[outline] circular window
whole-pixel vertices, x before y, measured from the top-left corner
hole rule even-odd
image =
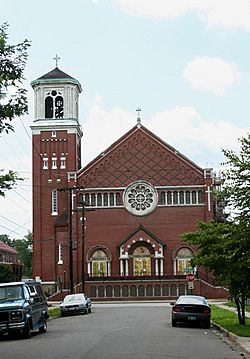
[[[158,198],[157,192],[152,185],[146,182],[138,181],[128,186],[124,193],[124,204],[126,209],[131,213],[135,215],[141,216],[146,215],[152,212],[157,206]]]

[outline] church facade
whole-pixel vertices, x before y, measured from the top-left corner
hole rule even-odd
[[[212,170],[201,168],[170,145],[143,126],[138,116],[137,124],[83,168],[81,166],[81,141],[83,134],[78,116],[79,96],[82,90],[79,82],[56,67],[56,68],[31,83],[35,96],[35,117],[32,125],[33,149],[33,275],[40,278],[53,292],[65,292],[84,291],[94,299],[122,299],[168,298],[192,292],[210,297],[222,297],[226,295],[226,291],[213,285],[210,275],[199,268],[192,268],[190,262],[196,249],[182,240],[181,233],[195,230],[197,220],[212,220],[214,216],[212,187],[213,188]],[[186,274],[195,271],[196,278],[190,286],[186,279]]]

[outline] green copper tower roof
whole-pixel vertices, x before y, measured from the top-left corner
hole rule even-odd
[[[56,68],[35,80],[32,81],[31,84],[32,87],[39,84],[45,84],[52,83],[65,82],[72,83],[78,85],[80,93],[82,91],[81,86],[78,80],[75,79],[69,75],[62,71],[57,67]]]

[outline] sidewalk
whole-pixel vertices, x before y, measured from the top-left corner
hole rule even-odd
[[[250,337],[240,337],[228,331],[219,325],[213,322],[213,325],[219,329],[220,331],[224,332],[227,337],[232,341],[238,345],[244,353],[246,353],[250,355]],[[220,303],[212,303],[219,307],[230,311],[237,312],[236,308],[229,307]],[[246,317],[250,318],[250,312],[246,312],[245,315]]]

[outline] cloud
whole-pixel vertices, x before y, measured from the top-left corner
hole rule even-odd
[[[224,120],[220,120],[212,122],[203,118],[193,106],[177,107],[159,112],[153,115],[149,118],[144,118],[142,113],[142,124],[166,142],[197,163],[203,166],[207,161],[217,163],[221,161],[223,157],[221,150],[222,148],[236,150],[239,145],[238,138],[245,136],[247,132],[250,132],[250,128],[240,128]],[[85,165],[121,137],[124,133],[132,128],[137,122],[136,115],[118,107],[108,110],[103,109],[99,103],[94,105],[90,108],[87,120],[84,126],[83,155],[83,165]],[[202,157],[203,163],[198,163]]]
[[[249,31],[250,29],[250,0],[179,0],[171,1],[173,0],[113,0],[114,3],[126,13],[132,16],[142,16],[163,19],[172,19],[186,14],[189,12],[193,12],[198,16],[200,20],[206,23],[208,27],[214,27],[216,26],[228,28],[237,28]]]
[[[183,72],[183,76],[186,81],[190,84],[192,88],[202,90],[209,91],[217,95],[224,95],[230,86],[237,84],[240,81],[242,77],[240,73],[237,69],[236,65],[229,63],[219,58],[211,57],[204,57],[206,56],[194,59],[192,62],[188,63]]]

